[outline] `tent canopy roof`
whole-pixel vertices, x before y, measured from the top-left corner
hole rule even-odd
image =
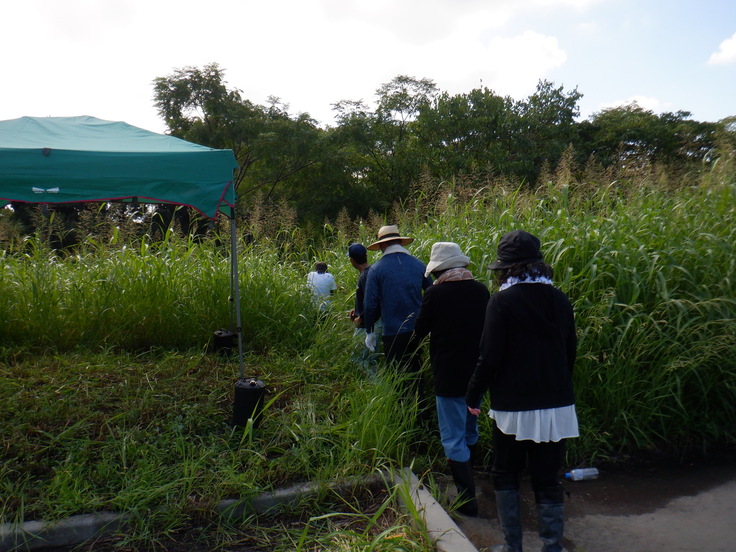
[[[220,208],[234,205],[233,170],[238,167],[232,150],[215,149],[191,143],[174,137],[158,134],[120,122],[106,121],[87,116],[73,117],[25,117],[0,122],[0,205],[13,201],[41,203],[57,203],[136,200],[141,202],[178,204],[192,207],[213,219]]]

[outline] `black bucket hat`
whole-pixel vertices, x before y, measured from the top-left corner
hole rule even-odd
[[[540,251],[540,242],[538,238],[531,234],[522,230],[514,230],[504,235],[500,240],[497,251],[497,260],[490,265],[489,270],[495,270],[504,269],[516,264],[524,264],[543,261],[542,255]]]

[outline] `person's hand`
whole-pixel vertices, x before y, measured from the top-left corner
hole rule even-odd
[[[349,313],[349,316],[350,320],[354,322],[356,318],[356,316],[355,309],[351,309]]]
[[[482,411],[478,408],[473,408],[469,406],[468,405],[467,409],[469,413],[475,416],[479,416],[481,412]]]
[[[365,343],[366,348],[368,348],[370,352],[375,352],[376,347],[377,343],[377,336],[375,332],[371,332],[373,333],[368,333],[366,334]]]
[[[358,316],[352,319],[355,326],[355,327],[360,328],[362,324],[362,317]]]

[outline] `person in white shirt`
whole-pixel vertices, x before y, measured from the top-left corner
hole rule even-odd
[[[314,271],[310,272],[307,277],[307,283],[313,294],[313,302],[317,305],[320,312],[325,312],[329,309],[331,296],[337,288],[334,276],[328,272],[328,267],[326,263],[322,262],[317,262],[314,267]]]

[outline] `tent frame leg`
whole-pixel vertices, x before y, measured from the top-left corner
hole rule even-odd
[[[239,369],[240,379],[245,379],[243,352],[242,327],[241,311],[240,290],[238,263],[238,256],[235,213],[235,208],[231,207],[230,221],[231,223],[231,301],[234,302],[234,308],[231,304],[231,317],[234,309],[235,317],[235,331],[237,336]]]

